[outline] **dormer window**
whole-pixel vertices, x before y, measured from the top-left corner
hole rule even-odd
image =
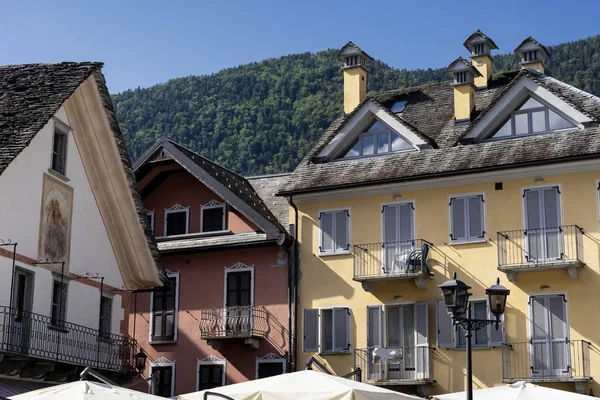
[[[343,156],[344,158],[366,156],[401,151],[414,150],[413,146],[395,132],[379,121],[375,121],[365,132],[361,133],[359,137],[354,143],[348,152]]]
[[[527,51],[522,53],[522,56],[523,62],[537,61],[538,59],[538,51],[536,50],[532,50],[534,51]]]
[[[408,100],[402,100],[394,103],[390,109],[393,113],[401,113],[405,108],[408,102]]]
[[[222,231],[226,229],[226,203],[219,203],[213,200],[213,201],[201,206],[201,232],[213,232]]]
[[[461,72],[457,72],[455,75],[455,83],[463,83],[467,82],[468,78],[468,73],[465,71]]]
[[[491,138],[505,138],[515,136],[537,134],[566,129],[570,129],[576,126],[532,97],[529,97],[520,108],[512,112],[510,116]]]
[[[484,44],[482,43],[478,44],[476,44],[472,46],[471,50],[472,54],[476,55],[483,54],[484,52]]]

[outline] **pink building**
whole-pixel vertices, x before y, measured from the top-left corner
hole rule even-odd
[[[246,179],[165,138],[158,140],[138,161],[134,167],[143,201],[170,281],[170,286],[136,294],[131,301],[130,332],[149,355],[148,374],[153,375],[150,392],[167,397],[282,373],[289,369],[289,322],[288,279],[289,249],[292,241],[286,230],[288,210],[287,202],[274,196],[287,174]]]

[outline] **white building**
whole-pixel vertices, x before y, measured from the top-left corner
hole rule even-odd
[[[138,349],[127,335],[129,291],[163,285],[164,271],[148,224],[124,143],[99,63],[63,63],[22,65],[0,67],[0,376],[49,383],[74,379],[84,366],[91,366],[120,381],[133,373],[132,356]],[[3,377],[0,381],[0,396],[16,393],[2,393],[2,387],[11,386]]]

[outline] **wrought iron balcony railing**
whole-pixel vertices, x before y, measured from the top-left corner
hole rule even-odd
[[[548,269],[572,265],[583,266],[583,230],[575,225],[498,232],[497,236],[498,242],[498,265],[500,270]]]
[[[416,347],[375,348],[354,349],[354,364],[355,370],[360,368],[361,372],[360,376],[363,382],[381,385],[411,385],[428,384],[433,382],[431,369],[432,363],[432,357],[431,353],[433,349],[429,347]]]
[[[263,307],[257,306],[238,306],[223,308],[201,310],[200,325],[201,339],[215,339],[238,338],[263,337],[267,330],[267,312]]]
[[[137,348],[136,340],[127,336],[115,335],[65,321],[58,321],[58,326],[52,326],[50,317],[8,307],[0,307],[0,352],[26,356],[68,364],[83,366],[90,366],[100,370],[122,373],[136,373],[133,356]]]
[[[429,242],[421,239],[415,239],[404,241],[375,243],[354,245],[354,279],[358,281],[375,280],[402,279],[409,279],[421,275],[430,276],[430,271],[427,265],[427,259],[431,246]]]
[[[587,381],[591,380],[590,365],[589,342],[582,340],[564,340],[557,340],[505,343],[502,348],[502,360],[503,382],[508,383],[517,381],[546,382],[566,382]]]

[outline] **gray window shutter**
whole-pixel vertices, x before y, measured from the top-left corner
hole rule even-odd
[[[346,352],[350,350],[349,319],[349,308],[333,308],[333,342],[334,352]]]
[[[383,215],[384,233],[383,242],[394,242],[398,241],[399,236],[397,230],[397,209],[395,205],[387,205],[383,207]]]
[[[333,214],[328,212],[324,212],[320,214],[321,239],[320,250],[322,252],[332,252],[334,248],[333,241]]]
[[[495,324],[489,325],[489,347],[498,347],[505,343],[505,330],[504,315],[502,315],[500,319],[500,324],[499,322],[498,330],[496,330]],[[495,317],[490,314],[489,319],[495,319]]]
[[[417,302],[415,305],[415,337],[416,355],[417,379],[423,379],[429,377],[429,352],[428,345],[429,347],[428,334],[428,302]]]
[[[451,222],[450,231],[450,235],[451,241],[463,241],[467,240],[466,223],[466,216],[465,212],[466,206],[466,201],[464,197],[450,198],[450,218]]]
[[[543,191],[544,203],[544,207],[545,227],[549,228],[561,226],[560,217],[560,206],[559,204],[560,200],[559,196],[558,187],[552,187],[550,188],[545,188]]]
[[[448,313],[443,301],[437,301],[436,306],[437,339],[437,347],[442,348],[453,348],[453,326],[452,319]]]
[[[485,234],[484,223],[484,204],[482,195],[478,195],[474,196],[468,196],[468,216],[469,226],[468,224],[469,232],[469,240],[475,240],[484,238]]]
[[[381,347],[383,343],[382,333],[382,325],[383,309],[381,305],[379,306],[367,306],[367,347]]]
[[[400,232],[399,237],[399,241],[410,241],[414,239],[413,230],[413,203],[405,203],[398,206],[399,210],[399,228]]]
[[[537,229],[542,227],[541,215],[540,204],[540,193],[538,189],[529,189],[524,192],[525,203],[526,225],[526,229]]]
[[[335,212],[335,226],[334,230],[335,234],[335,250],[348,250],[349,248],[348,227],[349,229],[349,213],[345,210],[341,211]]]
[[[303,352],[318,352],[318,325],[319,313],[318,309],[303,309]]]

